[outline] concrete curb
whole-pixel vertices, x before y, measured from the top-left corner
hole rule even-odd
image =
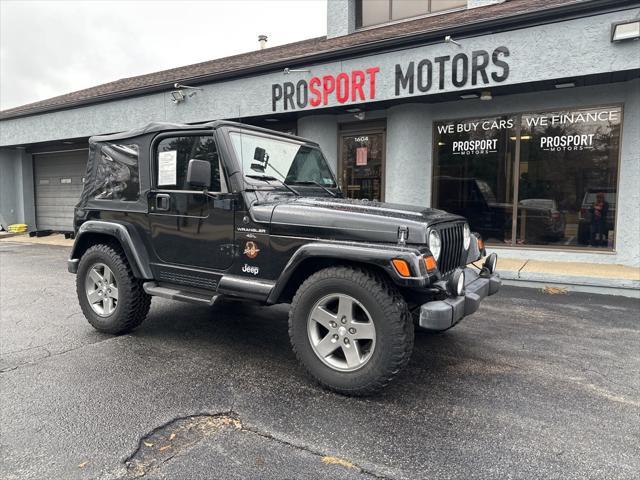
[[[613,278],[586,276],[559,275],[550,273],[534,272],[527,272],[508,270],[503,270],[497,269],[505,285],[510,285],[542,289],[546,286],[555,286],[564,288],[571,291],[609,295],[621,296],[640,299],[640,280],[634,280],[619,278]]]

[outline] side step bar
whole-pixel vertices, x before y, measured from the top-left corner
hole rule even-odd
[[[143,284],[143,288],[146,293],[150,295],[175,300],[184,301],[197,304],[210,306],[214,304],[219,295],[215,295],[211,296],[206,294],[164,286],[159,286],[156,282],[150,281]]]

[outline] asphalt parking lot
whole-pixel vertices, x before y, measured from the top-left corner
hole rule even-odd
[[[536,290],[508,287],[484,302],[479,312],[443,335],[418,334],[411,363],[386,392],[367,399],[346,398],[315,387],[298,366],[288,344],[286,305],[264,308],[241,304],[204,307],[154,299],[148,320],[131,335],[116,337],[96,333],[86,322],[77,303],[73,275],[66,273],[67,248],[13,243],[0,241],[0,479],[18,479],[235,478],[239,479],[374,478],[407,479],[438,478],[637,478],[640,462],[640,301],[624,298],[582,294],[548,295]]]

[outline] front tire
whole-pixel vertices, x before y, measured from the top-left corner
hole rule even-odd
[[[299,360],[309,373],[323,386],[340,393],[350,395],[369,395],[385,387],[408,362],[413,348],[414,328],[410,313],[403,298],[394,286],[384,278],[364,269],[348,267],[330,267],[313,274],[299,288],[292,302],[289,318],[289,333],[293,348]]]
[[[82,311],[90,324],[97,330],[105,333],[116,334],[121,334],[129,332],[141,324],[145,319],[150,307],[151,297],[144,292],[141,281],[134,276],[123,252],[109,245],[99,244],[91,247],[85,252],[79,263],[76,281],[77,293]]]

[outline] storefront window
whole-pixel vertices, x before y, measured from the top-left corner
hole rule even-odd
[[[482,234],[490,243],[531,246],[583,247],[614,249],[618,166],[622,112],[619,106],[515,115],[510,116],[437,123],[434,127],[435,145],[433,203],[435,207],[461,214],[468,218],[472,228]]]
[[[616,192],[619,154],[621,109],[616,107],[579,110],[561,111],[522,115],[521,126],[521,150],[519,166],[519,178],[518,227],[516,233],[517,244],[581,246],[604,248],[613,248],[615,230]]]
[[[510,139],[515,136],[515,117],[494,117],[436,124],[435,141],[436,159],[434,173],[434,207],[467,217],[472,229],[482,234],[486,240],[496,243],[505,243],[511,240],[513,209],[513,191],[511,179],[513,174],[515,144]]]

